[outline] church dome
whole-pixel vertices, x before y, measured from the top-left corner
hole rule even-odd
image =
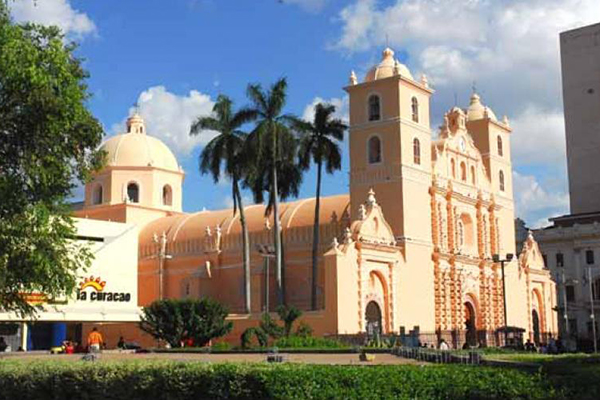
[[[365,82],[373,81],[378,79],[382,79],[396,75],[400,75],[413,80],[414,78],[407,67],[394,58],[394,51],[387,47],[383,52],[382,56],[382,60],[380,63],[369,70],[365,77]]]
[[[176,158],[169,148],[163,142],[156,138],[146,135],[144,120],[140,115],[135,114],[127,119],[127,133],[116,135],[111,137],[102,144],[100,148],[107,153],[107,166],[130,167],[153,167],[172,171],[181,172]]]
[[[489,107],[484,106],[481,102],[480,96],[476,93],[473,93],[470,100],[470,104],[467,110],[467,116],[469,121],[480,120],[485,118],[489,118],[494,121],[498,120],[495,114]]]

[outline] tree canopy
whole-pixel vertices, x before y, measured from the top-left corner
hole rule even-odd
[[[233,323],[225,319],[228,314],[228,309],[216,301],[209,298],[201,299],[172,299],[158,300],[143,308],[143,312],[140,323],[140,328],[157,339],[166,341],[173,347],[181,347],[184,342],[191,339],[196,347],[208,344],[210,340],[223,336],[231,331]]]
[[[67,42],[59,29],[32,24],[15,24],[10,18],[5,2],[0,0],[0,309],[28,314],[35,311],[25,300],[23,293],[42,293],[50,298],[70,295],[76,284],[76,272],[89,266],[91,254],[86,247],[73,240],[75,230],[66,201],[79,181],[86,181],[92,172],[102,165],[102,153],[96,150],[103,137],[102,127],[86,106],[90,95],[84,80],[89,76],[74,53],[76,46]]]

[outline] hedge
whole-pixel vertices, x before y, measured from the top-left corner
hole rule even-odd
[[[129,400],[146,399],[341,399],[501,399],[510,398],[533,399],[554,397],[554,391],[538,376],[515,371],[483,367],[451,366],[347,366],[284,364],[278,365],[256,364],[206,364],[194,362],[98,362],[94,363],[74,362],[42,362],[4,361],[0,363],[0,400],[33,399],[39,400],[54,399],[125,399]]]

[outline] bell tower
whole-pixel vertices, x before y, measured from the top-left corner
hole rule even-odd
[[[429,189],[431,185],[431,154],[430,97],[432,93],[425,75],[417,82],[406,66],[394,58],[394,52],[387,47],[383,52],[382,61],[368,72],[363,82],[359,82],[353,71],[346,89],[349,95],[350,113],[350,193],[353,220],[358,217],[358,208],[372,187],[375,192],[386,219],[390,224],[397,240],[431,244],[431,218]]]

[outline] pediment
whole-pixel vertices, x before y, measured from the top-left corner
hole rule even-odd
[[[395,246],[396,242],[393,231],[384,216],[381,207],[377,204],[373,190],[371,188],[366,202],[359,207],[359,219],[355,221],[351,224],[352,239],[358,242]]]

